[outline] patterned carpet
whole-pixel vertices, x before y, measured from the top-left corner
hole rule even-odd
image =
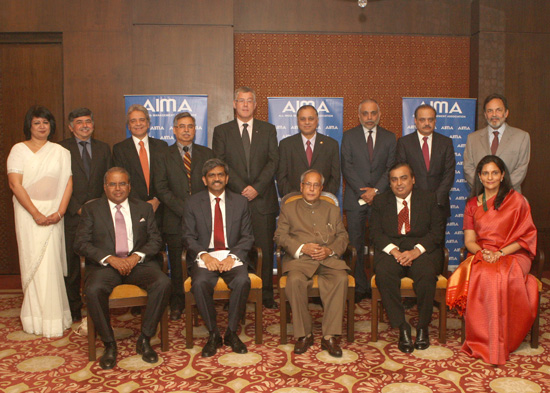
[[[139,332],[140,318],[127,313],[112,316],[119,348],[118,364],[113,370],[103,371],[96,362],[88,362],[86,338],[69,329],[61,339],[47,339],[22,332],[19,317],[22,295],[20,291],[0,291],[0,389],[4,392],[206,392],[211,393],[244,392],[326,392],[437,393],[467,392],[531,393],[550,391],[550,298],[548,291],[550,280],[544,279],[545,293],[542,300],[540,347],[532,350],[526,340],[504,367],[494,367],[460,353],[460,321],[454,313],[449,313],[447,343],[441,346],[437,340],[437,317],[435,308],[431,328],[431,347],[424,351],[416,351],[409,355],[398,352],[396,344],[399,332],[390,329],[386,323],[379,324],[380,338],[377,343],[370,343],[370,300],[364,300],[356,310],[356,341],[351,344],[342,339],[344,354],[339,360],[320,350],[320,323],[322,312],[320,306],[310,305],[316,321],[316,343],[306,354],[298,356],[293,353],[293,340],[287,345],[279,345],[279,311],[268,310],[264,312],[264,345],[254,345],[253,309],[248,308],[245,329],[239,336],[248,345],[249,353],[245,355],[234,354],[225,346],[213,358],[201,358],[200,353],[207,335],[203,325],[195,327],[195,348],[185,349],[183,320],[170,324],[170,351],[160,354],[159,362],[153,365],[143,362],[135,352],[135,341]],[[223,332],[226,315],[220,304],[219,320]],[[415,326],[417,315],[415,307],[406,314]],[[160,350],[160,341],[157,337],[153,341],[154,348]],[[103,350],[102,345],[98,343],[98,358]],[[292,325],[288,332],[292,336]]]

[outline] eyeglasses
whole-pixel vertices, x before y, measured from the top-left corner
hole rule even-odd
[[[249,104],[253,104],[254,102],[254,100],[252,99],[240,99],[236,100],[237,103],[242,104],[246,103]]]
[[[302,185],[309,188],[313,187],[313,189],[319,189],[322,185],[318,183],[304,182],[303,181]]]
[[[116,188],[117,186],[122,188],[124,187],[126,187],[130,184],[126,182],[120,182],[118,183],[112,182],[105,184],[110,188]]]
[[[191,124],[189,125],[181,124],[183,125],[178,125],[174,126],[174,129],[178,129],[185,130],[187,128],[191,129],[189,130],[195,129],[195,125]]]

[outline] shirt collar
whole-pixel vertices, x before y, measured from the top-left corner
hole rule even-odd
[[[129,212],[130,211],[129,206],[128,198],[122,202],[121,204],[120,202],[121,207]],[[118,205],[117,204],[108,199],[110,210],[116,209],[114,208]]]
[[[209,196],[211,203],[215,202],[216,197],[217,198],[220,198],[220,201],[225,203],[225,198],[226,194],[225,193],[225,189],[222,194],[218,197],[217,197],[209,191]]]
[[[309,140],[311,144],[312,149],[315,144],[316,136],[317,136],[317,132],[316,131],[314,135],[311,139],[307,139],[304,135],[300,133],[303,143],[303,144],[305,147],[308,140]]]
[[[246,124],[248,124],[249,130],[252,130],[253,128],[253,123],[254,119],[252,117]],[[239,126],[239,131],[242,130],[243,124],[244,124],[246,123],[237,118],[238,128]]]
[[[396,196],[396,198],[397,202],[401,205],[403,205],[403,201],[406,201],[409,208],[410,206],[410,202],[411,200],[412,190],[407,197],[403,199]]]
[[[138,146],[139,146],[139,142],[142,141],[144,142],[144,145],[147,149],[148,147],[148,135],[144,135],[146,136],[144,138],[140,140],[140,139],[132,135],[132,139],[133,139],[135,145]]]
[[[180,151],[183,151],[183,147],[185,146],[180,143],[176,141],[176,143]],[[193,143],[189,143],[191,144],[187,145],[189,149],[189,153],[192,154],[192,147]]]
[[[371,130],[370,130],[364,126],[362,126],[363,130],[366,136],[367,134],[368,136],[368,132],[371,131],[373,132],[373,135],[376,134],[377,128],[376,124]]]

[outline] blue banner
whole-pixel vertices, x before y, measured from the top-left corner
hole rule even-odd
[[[319,123],[317,131],[322,134],[329,136],[337,141],[340,146],[343,133],[343,98],[311,97],[268,97],[268,107],[269,117],[268,121],[276,126],[278,142],[287,137],[299,133],[297,122],[297,112],[300,107],[304,105],[311,105],[317,109],[319,117]],[[338,196],[341,207],[342,186],[341,184]]]
[[[450,193],[451,216],[447,222],[445,242],[450,254],[449,259],[449,270],[454,271],[460,262],[459,255],[460,248],[464,246],[463,221],[463,216],[466,203],[470,191],[463,174],[463,155],[468,134],[475,131],[476,99],[432,98],[403,98],[403,136],[417,131],[414,122],[414,111],[419,105],[428,104],[435,108],[437,112],[437,119],[435,131],[452,138],[454,147],[456,160],[455,181]]]
[[[207,127],[207,95],[125,95],[125,108],[127,112],[130,106],[136,104],[142,105],[148,110],[151,120],[149,136],[166,141],[170,145],[176,142],[173,133],[173,120],[176,114],[183,112],[188,112],[196,119],[196,126],[195,143],[206,146],[208,142]],[[127,137],[131,137],[130,130],[126,129]]]

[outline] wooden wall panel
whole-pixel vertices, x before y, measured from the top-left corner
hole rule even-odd
[[[210,0],[206,1],[186,0],[164,0],[160,1],[142,0],[133,0],[133,24],[140,24],[181,25],[220,25],[233,26],[233,0]]]

